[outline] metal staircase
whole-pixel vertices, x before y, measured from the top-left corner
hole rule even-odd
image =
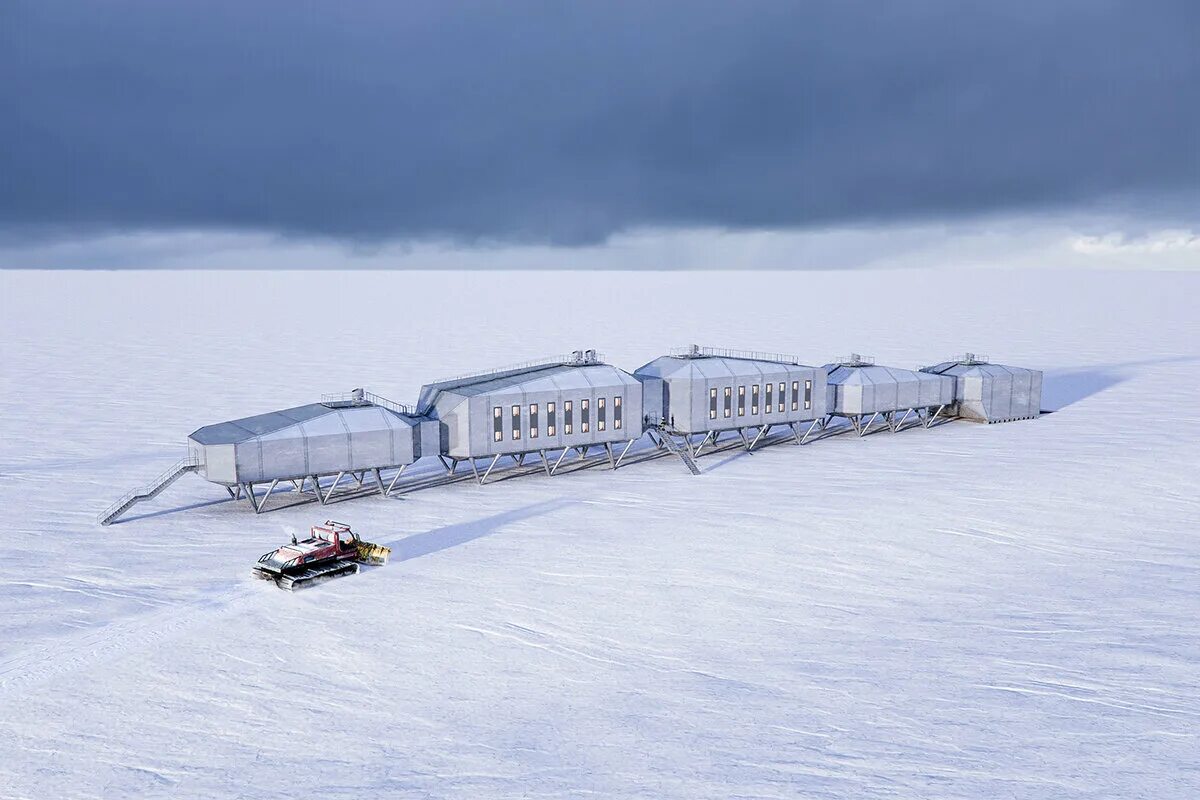
[[[168,486],[185,473],[196,471],[199,466],[198,460],[193,457],[189,457],[177,462],[147,485],[132,490],[121,497],[111,505],[97,517],[98,524],[105,526],[110,524],[135,504],[155,497],[159,494]]]
[[[658,428],[656,432],[666,449],[680,458],[692,474],[697,476],[701,474],[700,470],[686,447],[676,442],[671,434],[667,433],[663,428]]]

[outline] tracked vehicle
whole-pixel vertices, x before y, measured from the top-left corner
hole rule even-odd
[[[273,581],[279,588],[292,591],[304,588],[339,577],[356,574],[360,564],[377,565],[385,564],[390,554],[390,548],[363,541],[344,523],[328,520],[324,524],[312,526],[309,537],[298,542],[294,536],[291,543],[261,556],[253,569],[254,576]]]

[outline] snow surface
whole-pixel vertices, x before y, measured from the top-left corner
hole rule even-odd
[[[1200,275],[1066,272],[622,273],[3,273],[0,500],[9,528],[0,573],[0,798],[161,797],[1111,798],[1200,796],[1200,481]],[[622,468],[451,486],[330,506],[298,505],[257,516],[193,475],[107,529],[93,523],[99,509],[181,457],[184,436],[202,424],[304,403],[357,385],[404,402],[433,377],[591,346],[627,370],[688,342],[798,353],[813,364],[855,351],[906,368],[971,351],[1046,370],[1045,418],[991,427],[967,423],[701,458],[701,478],[666,458]],[[292,596],[249,577],[254,558],[329,516],[394,549],[392,564]]]

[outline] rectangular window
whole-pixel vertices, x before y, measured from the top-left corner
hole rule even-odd
[[[556,435],[555,404],[554,402],[549,402],[546,404],[547,420],[547,435],[552,437]]]
[[[765,386],[765,413],[771,413],[774,405],[773,398],[773,384],[768,382]]]
[[[521,408],[518,404],[511,407],[512,421],[512,440],[518,440],[521,438]]]
[[[804,405],[805,409],[811,409],[812,389],[812,380],[805,380]]]
[[[502,441],[503,433],[502,407],[494,407],[494,441],[498,442]]]
[[[710,419],[716,419],[717,415],[717,388],[710,388],[710,402],[709,415]]]
[[[799,381],[792,381],[792,398],[791,407],[794,412],[799,409]]]
[[[724,387],[724,418],[731,418],[732,408],[732,391],[731,387]]]
[[[598,431],[604,431],[606,427],[606,398],[600,397],[597,401],[597,425]]]
[[[757,384],[752,385],[751,398],[751,408],[752,406],[751,414],[756,416],[759,412],[759,385]]]
[[[536,404],[531,404],[529,408],[529,428],[530,438],[537,438],[539,434],[538,405]]]
[[[745,385],[738,386],[738,416],[745,416],[745,411],[746,398],[745,393]]]
[[[614,429],[618,430],[622,428],[623,419],[622,404],[622,399],[619,395],[613,398],[613,415]]]
[[[568,400],[564,402],[564,435],[571,435],[573,431],[573,402]]]
[[[777,410],[781,413],[785,411],[785,383],[780,382],[778,386],[778,406]]]
[[[581,413],[581,433],[588,433],[590,428],[589,399],[582,399],[580,407]]]

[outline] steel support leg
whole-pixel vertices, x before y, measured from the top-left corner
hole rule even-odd
[[[563,451],[555,462],[549,473],[552,476],[558,468],[561,463],[565,457],[571,449],[568,447],[563,449]]]
[[[739,428],[738,432],[741,438],[746,449],[748,450],[750,449],[750,445],[749,441],[746,436],[744,428]]]
[[[405,470],[407,465],[401,465],[385,491],[385,496],[389,495]]]
[[[769,425],[763,425],[747,449],[749,451],[753,450],[753,448],[759,441],[769,430],[771,426]]]
[[[325,496],[323,504],[327,503],[340,482],[345,473],[344,471],[338,473],[333,484],[330,486],[328,491]]]
[[[874,412],[867,422],[866,425],[861,427],[858,434],[861,437],[865,435],[874,421],[879,415],[879,412]]]
[[[500,454],[496,454],[493,458],[487,469],[484,474],[479,480],[479,484],[483,485],[498,461],[500,457]]]
[[[694,458],[699,456],[703,448],[714,436],[715,432],[709,432],[695,449],[692,455]]]
[[[263,508],[265,508],[267,501],[278,484],[280,480],[276,479],[271,482],[271,483],[266,493],[258,504],[256,511],[261,512]]]
[[[245,485],[245,491],[247,498],[256,514],[259,513],[259,510],[256,497],[253,490],[253,484],[248,481]]]
[[[545,471],[548,477],[551,475],[550,467],[549,462],[547,458],[545,450],[539,450],[538,452],[540,456]]]
[[[385,487],[382,480],[381,471],[379,468],[374,468],[372,472],[379,490],[379,493],[382,497],[386,495]]]
[[[635,440],[631,438],[627,443],[621,453],[619,457],[618,457],[614,466],[614,470],[618,467],[625,456],[633,444]]]
[[[467,461],[472,471],[474,478],[478,481],[480,476],[478,471],[475,457],[469,457]]]
[[[808,437],[817,426],[823,420],[814,420],[810,425],[803,436],[799,440],[799,444],[803,445],[806,441]]]
[[[225,489],[229,494],[232,499],[236,499],[236,494],[234,489],[225,485]]]
[[[605,442],[603,446],[607,454],[610,464],[611,469],[616,469],[615,458],[610,443]]]

